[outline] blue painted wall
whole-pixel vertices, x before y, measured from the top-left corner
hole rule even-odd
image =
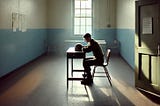
[[[63,41],[68,40],[83,40],[82,36],[75,36],[73,35],[73,31],[68,29],[48,29],[48,44],[49,50],[55,53],[63,53],[69,46],[73,46],[74,44],[72,43],[68,44],[70,43],[66,43]],[[93,34],[93,38],[96,39],[102,39],[106,40],[107,44],[111,43],[111,41],[112,43],[115,38],[116,40],[116,29],[94,29]]]
[[[65,43],[66,38],[67,39],[71,39],[69,38],[73,39],[77,39],[73,37],[71,37],[72,35],[72,30],[66,29],[50,29],[46,30],[48,31],[48,51],[54,53],[59,54],[63,54],[65,51],[67,47],[65,47],[69,45]]]
[[[113,42],[116,38],[116,29],[94,29],[93,33],[93,37],[96,39],[104,39],[107,43],[108,44],[114,43]]]
[[[80,36],[73,36],[72,30],[68,29],[28,29],[27,32],[12,32],[12,30],[6,30],[0,30],[0,76],[2,76],[10,72],[19,67],[32,60],[44,53],[47,49],[47,45],[52,52],[60,54],[65,52],[65,51],[69,46],[73,46],[75,44],[70,44],[63,42],[67,39],[78,39],[82,40],[83,38]],[[134,30],[130,29],[94,29],[93,34],[94,39],[102,39],[106,40],[107,44],[113,43],[113,40],[118,39],[120,42],[120,52],[121,56],[125,59],[132,68],[134,68]]]
[[[46,46],[47,30],[43,29],[28,29],[27,32],[12,32],[12,30],[2,30],[1,28],[0,33],[0,76],[2,76],[10,72],[19,67],[32,60],[44,53],[46,50]]]
[[[135,49],[134,46],[135,42],[134,44],[135,39],[134,41],[135,37],[134,39],[135,31],[134,29],[117,29],[116,36],[117,34],[117,38],[120,42],[120,53],[123,58],[127,61],[130,66],[134,69],[134,58],[135,60],[134,49]]]

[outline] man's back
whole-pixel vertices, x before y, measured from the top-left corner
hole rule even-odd
[[[95,40],[91,39],[90,44],[87,48],[84,48],[84,51],[89,52],[91,52],[92,51],[94,56],[95,56],[96,59],[101,60],[103,59],[103,52],[100,46]]]
[[[90,43],[91,43],[93,54],[94,55],[96,59],[103,59],[103,52],[100,46],[96,41],[92,39]]]

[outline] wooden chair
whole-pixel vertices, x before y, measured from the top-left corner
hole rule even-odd
[[[111,53],[111,50],[109,49],[107,49],[106,56],[106,62],[103,63],[103,65],[94,65],[93,74],[92,72],[92,76],[94,79],[94,75],[97,67],[103,67],[104,70],[107,78],[108,78],[110,84],[112,87],[111,78],[108,71],[107,66],[108,66]]]

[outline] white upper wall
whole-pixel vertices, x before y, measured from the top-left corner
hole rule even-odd
[[[0,0],[0,29],[11,29],[12,27],[12,13],[14,12],[18,13],[18,12],[26,15],[27,24],[27,28],[48,28],[54,28],[71,29],[73,25],[73,19],[72,21],[73,13],[73,0]],[[93,16],[93,22],[94,28],[107,28],[107,25],[110,24],[112,28],[115,28],[116,24],[116,0],[93,0]]]
[[[94,21],[93,19],[94,28],[103,28],[101,29],[106,28],[108,28],[108,24],[109,26],[110,24],[111,28],[115,28],[116,26],[116,0],[93,0],[93,13]]]
[[[30,28],[46,28],[47,26],[47,4],[46,0],[20,0],[20,13],[23,13],[27,15],[27,26]]]
[[[19,13],[17,12],[22,13],[26,15],[27,27],[28,28],[46,28],[47,26],[46,17],[47,19],[46,6],[47,8],[46,1],[47,0],[0,0],[0,29],[11,29],[12,27],[12,14],[13,12],[17,13]]]
[[[72,26],[72,0],[48,0],[48,27],[51,28],[71,28]]]
[[[116,17],[117,15],[116,21],[117,19],[117,28],[124,28],[131,29],[135,29],[135,0],[117,0],[117,13]]]
[[[30,28],[47,28],[48,25],[48,28],[68,28],[72,28],[73,24],[72,16],[73,10],[73,0],[0,0],[0,29],[10,29],[12,24],[12,20],[11,15],[12,17],[12,12],[19,12],[25,14],[26,14],[27,22],[27,27]],[[94,28],[107,28],[108,24],[110,24],[112,28],[116,28],[114,27],[121,28],[129,28],[134,29],[135,27],[135,0],[93,0],[93,18],[93,22]],[[20,1],[20,6],[18,6],[18,1]]]
[[[18,10],[18,4],[17,0],[0,0],[0,29],[4,29],[8,28],[6,29],[11,28],[12,24],[12,22],[11,19],[12,21],[11,15],[12,17],[12,12],[17,12]]]
[[[73,19],[72,21],[73,15],[73,0],[48,0],[48,8],[49,6],[48,15],[49,18],[48,23],[48,27],[51,28],[61,28],[68,29],[72,28],[73,24]],[[107,25],[110,24],[112,25],[110,26],[115,28],[116,24],[116,0],[93,0],[93,19],[94,19],[93,22],[94,28],[107,28]],[[109,3],[110,5],[107,4]]]

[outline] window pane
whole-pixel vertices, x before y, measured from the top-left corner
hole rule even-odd
[[[84,25],[82,26],[86,25],[86,21],[85,18],[81,18],[81,25]]]
[[[75,8],[80,8],[80,1],[79,0],[75,0]]]
[[[86,26],[86,33],[92,33],[92,26]]]
[[[92,19],[90,18],[86,18],[86,25],[90,25],[91,27],[92,23]]]
[[[86,8],[86,0],[85,1],[81,1],[81,8]]]
[[[81,34],[85,34],[86,32],[86,27],[85,26],[81,26]]]
[[[74,23],[76,25],[80,25],[80,19],[82,18],[75,18]]]
[[[92,8],[92,4],[91,0],[87,0],[86,5],[87,8]]]
[[[74,34],[80,34],[80,26],[74,26]]]
[[[86,16],[86,10],[81,10],[81,16],[84,17]]]
[[[90,10],[86,10],[86,16],[90,16],[91,18],[92,14],[92,11]]]
[[[81,16],[80,9],[75,9],[75,16],[79,16],[77,17]]]

